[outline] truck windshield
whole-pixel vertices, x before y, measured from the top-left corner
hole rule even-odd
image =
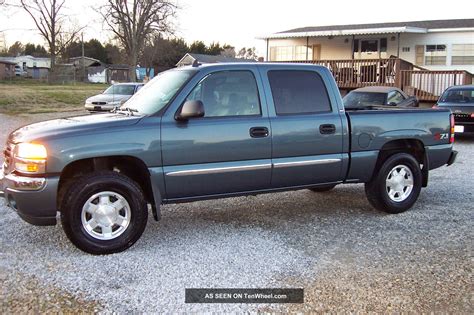
[[[111,86],[102,93],[108,95],[114,94],[117,95],[133,95],[135,90],[135,85],[127,85],[121,84],[117,84]]]
[[[386,93],[358,92],[351,92],[343,98],[344,107],[348,108],[354,108],[371,106],[378,105],[384,105],[385,101]]]
[[[120,109],[135,111],[144,115],[150,115],[157,112],[166,106],[181,88],[196,72],[195,70],[170,70],[160,74],[144,86],[125,103]]]
[[[451,89],[453,90],[446,91],[442,96],[440,102],[450,103],[454,103],[470,105],[474,105],[474,88],[473,90],[465,89]]]

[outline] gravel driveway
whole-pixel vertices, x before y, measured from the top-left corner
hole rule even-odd
[[[362,184],[339,186],[333,192],[318,194],[307,190],[184,204],[163,206],[162,221],[154,222],[150,216],[146,231],[137,244],[124,253],[100,257],[87,255],[71,245],[60,227],[35,227],[23,222],[0,200],[0,283],[1,312],[64,310],[136,312],[179,311],[326,311],[365,312],[372,311],[473,313],[473,213],[472,173],[474,166],[474,138],[458,139],[455,146],[460,153],[458,162],[452,167],[444,167],[430,173],[430,186],[422,191],[419,201],[411,211],[397,215],[389,215],[373,210],[366,201]],[[200,287],[257,287],[296,287],[305,289],[305,303],[288,305],[202,304],[184,304],[184,289]],[[12,118],[0,117],[1,132],[0,139],[3,145],[6,134],[20,124],[31,121],[32,117]],[[35,121],[45,117],[34,116]]]

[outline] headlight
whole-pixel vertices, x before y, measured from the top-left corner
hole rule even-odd
[[[47,156],[47,151],[45,147],[41,144],[29,143],[21,143],[16,145],[14,151],[14,167],[18,172],[25,173],[33,174],[38,173],[45,173],[45,169]]]
[[[107,105],[121,105],[122,103],[122,101],[112,101],[107,103],[109,104]]]
[[[91,105],[92,103],[92,101],[88,99],[85,101],[86,106],[87,105]]]

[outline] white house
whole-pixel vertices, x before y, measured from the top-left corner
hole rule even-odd
[[[25,56],[9,57],[0,57],[0,60],[14,62],[21,67],[26,71],[29,68],[47,68],[49,69],[51,65],[51,58],[35,57],[28,55],[23,55]]]
[[[267,43],[267,61],[302,61],[325,60],[349,60],[380,59],[392,57],[397,57],[413,64],[429,70],[465,70],[474,74],[474,19],[455,19],[453,20],[438,20],[350,25],[304,27],[276,33],[261,37]]]

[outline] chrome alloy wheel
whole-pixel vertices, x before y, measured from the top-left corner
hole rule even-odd
[[[130,223],[131,217],[131,210],[128,202],[123,196],[115,192],[105,191],[93,195],[86,201],[82,209],[81,218],[82,224],[87,233],[95,239],[104,240],[111,240],[116,238],[125,232]]]
[[[408,198],[413,190],[414,185],[413,174],[409,167],[402,165],[398,165],[393,168],[389,173],[386,179],[386,187],[389,198],[393,201],[398,202],[402,202]]]

